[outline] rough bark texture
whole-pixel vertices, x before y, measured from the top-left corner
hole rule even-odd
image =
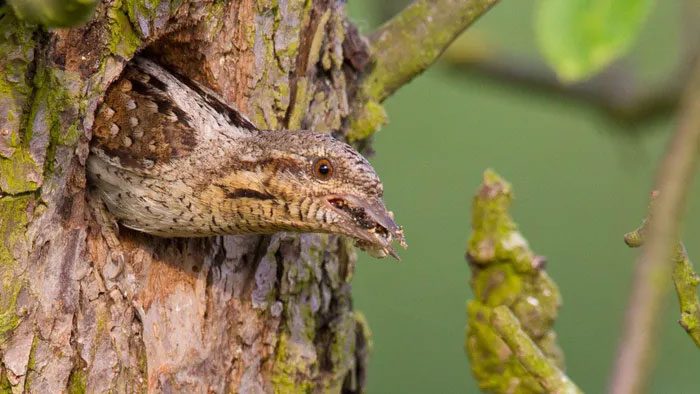
[[[144,50],[215,89],[263,128],[312,128],[319,131],[340,129],[351,105],[358,72],[367,62],[366,46],[346,19],[343,0],[240,0],[234,1],[140,0],[106,0],[98,5],[95,16],[85,27],[49,31],[20,22],[5,8],[0,8],[0,242],[0,392],[219,392],[362,391],[369,334],[361,318],[352,311],[349,282],[355,259],[353,249],[343,237],[316,235],[233,236],[202,239],[161,239],[122,229],[118,242],[109,241],[93,217],[87,196],[84,169],[94,111],[107,87],[136,52]]]

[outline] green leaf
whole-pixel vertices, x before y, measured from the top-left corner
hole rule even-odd
[[[642,25],[653,5],[653,0],[539,0],[535,15],[535,26],[537,38],[540,49],[547,61],[554,69],[560,79],[566,82],[572,82],[587,78],[604,68],[627,51],[639,32]]]
[[[94,10],[98,0],[7,0],[18,18],[30,23],[43,25],[47,27],[68,27],[84,23],[92,16]]]

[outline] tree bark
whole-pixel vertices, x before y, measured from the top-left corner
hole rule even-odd
[[[347,240],[338,236],[281,233],[270,236],[231,236],[200,239],[162,239],[121,228],[117,241],[99,226],[91,208],[84,171],[94,112],[109,84],[117,78],[126,62],[142,50],[218,91],[262,128],[311,128],[319,131],[340,130],[353,99],[358,74],[367,62],[367,46],[347,20],[342,0],[235,1],[111,0],[100,2],[92,21],[79,28],[48,30],[19,21],[6,6],[1,12],[0,34],[0,392],[219,392],[362,391],[369,334],[361,318],[353,312],[349,287],[356,255]]]
[[[362,144],[385,120],[380,103],[391,92],[427,68],[458,34],[494,5],[498,0],[416,1],[383,28],[378,49],[404,45],[404,51],[391,51],[394,60],[372,56],[367,42],[347,20],[343,0],[102,0],[89,23],[77,28],[48,30],[21,21],[0,1],[0,393],[117,392],[363,392],[370,333],[361,315],[353,312],[349,286],[356,258],[350,240],[331,235],[279,233],[271,236],[233,236],[198,239],[163,239],[124,229],[115,237],[90,198],[84,170],[95,111],[109,84],[117,78],[128,60],[138,53],[149,55],[219,92],[263,129],[314,129]],[[439,22],[450,27],[436,39],[417,46],[402,37],[422,37]],[[391,86],[376,95],[378,86]]]

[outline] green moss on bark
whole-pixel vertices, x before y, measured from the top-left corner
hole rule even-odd
[[[308,380],[303,380],[300,382],[295,379],[299,373],[299,369],[298,358],[294,356],[298,353],[294,348],[294,344],[287,333],[282,333],[279,338],[275,354],[275,361],[271,380],[274,392],[279,394],[296,393],[311,393],[314,387],[313,382]],[[302,376],[309,376],[305,372]]]
[[[109,29],[110,35],[109,48],[111,52],[126,59],[131,59],[141,44],[141,40],[135,31],[127,14],[120,6],[119,2],[107,12],[110,20]]]
[[[0,364],[0,394],[11,394],[12,392],[12,386],[9,380],[6,375],[6,370]]]
[[[130,18],[133,22],[137,22],[138,18],[143,17],[149,19],[153,18],[156,14],[157,9],[160,4],[160,0],[123,0],[123,4],[126,9],[128,14]]]
[[[0,298],[0,345],[5,342],[11,333],[19,324],[19,318],[15,310],[17,297],[22,287],[21,282],[12,277],[4,276],[0,278],[0,288],[3,292],[3,294]]]
[[[35,92],[29,115],[29,119],[25,131],[27,138],[32,138],[39,132],[48,134],[48,143],[42,147],[47,151],[39,153],[45,157],[43,165],[43,176],[48,176],[53,172],[55,153],[59,145],[73,146],[80,136],[77,118],[71,125],[65,125],[62,120],[64,114],[77,114],[79,98],[69,92],[67,86],[79,86],[80,83],[77,76],[73,76],[63,71],[47,67],[42,62],[38,62],[34,80]],[[47,138],[43,135],[38,138]]]
[[[22,135],[21,131],[28,120],[25,114],[25,108],[29,102],[33,89],[30,72],[34,61],[35,33],[35,28],[17,19],[5,8],[0,8],[0,15],[4,14],[0,20],[0,29],[3,33],[0,37],[0,72],[3,76],[0,80],[0,192],[15,194],[23,193],[36,190],[39,186],[41,175],[41,166],[37,164],[29,152],[30,140],[29,136]]]
[[[19,245],[25,241],[24,234],[27,222],[27,209],[32,197],[26,196],[19,197],[0,197],[0,345],[4,342],[9,334],[18,326],[19,320],[16,310],[17,297],[23,285],[23,279],[17,276],[16,267],[17,266],[15,252]]]
[[[38,344],[38,336],[34,334],[30,350],[29,355],[27,366],[27,372],[24,383],[24,392],[30,392],[30,387],[33,387],[32,383],[32,379],[35,374],[33,372],[36,366],[36,351]]]
[[[0,29],[3,33],[0,37],[0,62],[4,78],[0,78],[0,96],[8,94],[14,94],[27,95],[31,92],[31,88],[27,75],[27,68],[33,59],[35,42],[34,33],[36,28],[15,18],[7,7],[0,7]]]
[[[342,385],[344,377],[353,366],[355,345],[355,320],[353,314],[333,314],[328,324],[332,327],[327,330],[319,330],[318,305],[314,307],[314,298],[319,297],[317,270],[313,265],[319,262],[324,262],[324,256],[327,252],[331,237],[324,235],[320,237],[303,237],[297,242],[301,243],[299,256],[291,256],[280,263],[284,269],[281,280],[282,286],[279,298],[284,304],[283,320],[276,348],[271,380],[275,393],[324,392],[337,392]],[[341,311],[345,310],[343,305],[334,305]],[[284,238],[280,243],[292,241]],[[319,377],[312,380],[308,377]],[[339,303],[346,302],[338,299]]]
[[[344,380],[349,370],[351,374],[354,367],[358,361],[356,358],[356,343],[357,329],[362,330],[364,327],[356,327],[357,324],[354,313],[349,312],[340,316],[334,321],[331,324],[333,334],[325,357],[329,360],[333,368],[330,375],[332,377],[326,380],[326,386],[323,392],[341,392]],[[324,354],[327,349],[319,349],[319,354]]]
[[[6,76],[0,88],[0,107],[6,108],[4,118],[0,117],[0,127],[10,135],[0,142],[0,150],[10,152],[9,156],[0,154],[0,191],[11,194],[16,194],[36,191],[43,183],[44,177],[52,171],[55,150],[58,145],[74,145],[80,135],[76,120],[70,125],[63,124],[62,119],[76,118],[78,101],[75,97],[79,92],[81,84],[78,78],[58,69],[48,68],[43,58],[34,59],[34,31],[10,16],[6,16],[0,23],[0,28],[8,29],[11,33],[0,39],[0,54],[11,60],[3,64],[2,74]],[[68,86],[72,86],[75,92],[70,93]]]
[[[223,27],[223,20],[224,22],[223,14],[225,10],[225,2],[219,1],[210,5],[207,13],[204,19],[205,21],[205,26],[207,26],[207,37],[213,40]],[[171,14],[179,5],[175,6],[175,1],[171,5]]]
[[[351,118],[348,126],[346,135],[349,142],[354,142],[367,139],[387,123],[388,118],[383,106],[379,102],[369,99],[364,105],[356,114],[355,116]]]
[[[14,153],[10,159],[0,158],[0,191],[10,194],[18,194],[36,190],[39,186],[38,180],[40,175],[40,168],[36,164],[29,154],[27,150],[23,148],[18,148]]]
[[[524,331],[542,351],[549,360],[559,367],[563,366],[563,357],[555,341],[555,334],[552,328],[561,301],[557,287],[544,270],[544,259],[531,251],[527,242],[519,232],[508,211],[513,198],[511,186],[492,171],[485,171],[483,183],[473,200],[472,213],[472,223],[473,231],[469,240],[467,254],[472,272],[471,285],[475,299],[470,301],[467,306],[468,324],[465,344],[473,374],[477,379],[481,389],[490,392],[541,393],[545,391],[537,379],[526,370],[492,327],[492,316],[494,308],[501,306],[508,307],[518,319]]]
[[[87,377],[85,372],[82,367],[78,366],[71,372],[68,383],[67,390],[68,394],[82,394],[86,393],[87,381]]]

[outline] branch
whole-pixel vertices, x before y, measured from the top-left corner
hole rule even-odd
[[[697,294],[697,287],[700,282],[700,279],[695,272],[684,245],[680,241],[675,248],[673,261],[674,263],[672,276],[680,306],[681,316],[679,323],[684,329],[699,348],[700,346],[700,301]],[[638,247],[644,244],[648,220],[645,220],[639,228],[625,235],[625,243],[631,247]]]
[[[679,71],[660,83],[642,86],[631,77],[631,70],[620,64],[615,65],[585,81],[569,85],[560,82],[553,71],[544,65],[507,54],[484,54],[482,50],[465,46],[454,45],[445,53],[444,60],[455,70],[498,82],[510,87],[519,87],[555,95],[591,106],[614,120],[629,124],[644,124],[655,118],[670,113],[677,108],[682,91],[681,86],[685,73]]]
[[[638,393],[643,391],[648,376],[652,352],[652,343],[658,328],[659,314],[666,289],[666,283],[663,279],[671,273],[671,260],[674,244],[679,237],[681,217],[685,210],[686,198],[697,162],[700,143],[700,62],[696,61],[679,116],[679,123],[658,171],[655,189],[661,191],[651,208],[645,246],[637,260],[632,293],[626,315],[625,326],[611,384],[611,392],[617,394]]]
[[[490,170],[484,173],[483,183],[473,199],[472,212],[472,232],[468,241],[467,258],[470,264],[473,299],[467,303],[468,322],[465,345],[471,369],[481,389],[486,392],[551,392],[574,393],[578,390],[557,390],[564,387],[576,387],[561,372],[564,366],[563,355],[557,344],[553,326],[561,300],[557,287],[544,269],[545,259],[532,251],[509,214],[509,209],[512,199],[511,185]],[[501,314],[512,312],[512,319]],[[497,315],[501,306],[505,310]]]
[[[399,88],[421,73],[435,61],[455,38],[495,4],[499,0],[416,0],[374,32],[369,39],[375,64],[363,83],[366,90],[376,101],[381,102]]]
[[[365,139],[386,122],[386,115],[380,103],[435,62],[442,53],[456,37],[500,0],[416,0],[388,21],[370,36],[371,58],[373,65],[364,77],[359,88],[362,106],[355,109],[346,135],[350,141]]]
[[[666,116],[676,110],[683,94],[685,84],[692,72],[694,60],[700,51],[700,30],[696,22],[700,14],[697,1],[685,0],[683,10],[681,49],[675,69],[662,80],[651,83],[642,83],[634,78],[634,70],[623,62],[618,62],[590,79],[574,84],[564,84],[559,81],[553,71],[543,64],[494,49],[495,45],[483,40],[478,41],[470,36],[463,36],[446,51],[443,58],[454,70],[467,73],[501,83],[554,95],[593,107],[611,119],[629,126],[642,125],[662,116]]]
[[[680,243],[677,250],[675,259],[676,263],[674,266],[673,277],[674,284],[679,301],[681,316],[679,323],[688,334],[697,346],[700,347],[700,301],[697,294],[697,287],[700,282],[700,279],[694,270],[693,265],[688,256],[684,245]]]
[[[492,325],[499,336],[508,346],[525,369],[538,380],[547,393],[563,394],[564,393],[582,393],[580,389],[553,363],[545,356],[539,348],[522,328],[520,323],[516,317],[507,306],[502,305],[493,309],[491,320]]]

